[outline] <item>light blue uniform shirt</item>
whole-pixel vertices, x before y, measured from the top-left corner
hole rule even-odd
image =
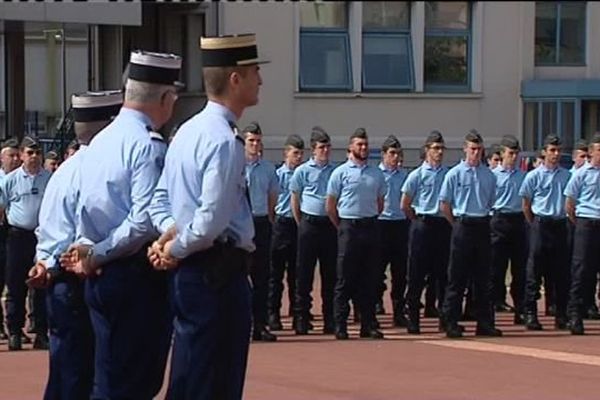
[[[445,176],[448,171],[448,167],[442,165],[435,167],[424,161],[421,166],[410,172],[402,188],[402,192],[412,199],[412,205],[417,215],[442,216],[439,207],[439,194]]]
[[[250,163],[247,162],[245,166],[245,173],[246,183],[248,187],[253,216],[263,217],[269,215],[268,204],[269,194],[278,194],[278,189],[279,185],[274,165],[270,161],[259,159]]]
[[[156,234],[150,223],[148,210],[160,172],[151,138],[147,128],[151,123],[149,117],[138,111],[123,107],[115,119],[105,128],[96,135],[89,145],[81,164],[80,195],[77,217],[78,242],[94,243],[94,260],[99,264],[105,263],[111,260],[133,254],[141,249],[143,245],[155,238]]]
[[[314,159],[310,160],[296,168],[290,182],[290,191],[299,194],[300,198],[300,208],[303,213],[314,216],[327,216],[326,207],[325,208],[328,181],[335,168],[334,164],[328,163],[320,166]]]
[[[407,177],[407,173],[405,169],[399,168],[392,170],[388,170],[383,163],[380,163],[379,168],[383,173],[386,185],[386,191],[384,199],[384,208],[378,219],[383,220],[406,220],[406,215],[400,208],[401,189]]]
[[[564,195],[573,199],[576,201],[576,206],[575,215],[578,217],[600,219],[600,167],[595,167],[590,164],[586,164],[575,171],[568,183],[564,191]]]
[[[491,170],[486,166],[481,163],[477,166],[471,167],[463,160],[448,171],[442,184],[440,192],[439,200],[447,202],[451,205],[454,216],[482,217],[489,215],[491,208],[495,201],[496,179]]]
[[[22,166],[7,174],[2,180],[0,191],[0,207],[5,209],[6,218],[9,225],[27,230],[34,230],[38,225],[38,216],[40,207],[46,186],[50,178],[51,174],[42,168],[36,175],[30,175]]]
[[[379,197],[384,198],[386,191],[386,187],[384,175],[379,168],[367,165],[358,165],[353,160],[348,160],[333,171],[329,180],[327,190],[327,194],[337,198],[337,206],[339,217],[345,219],[353,219],[374,217],[379,214],[377,201]]]
[[[519,191],[520,196],[530,199],[532,203],[532,213],[538,216],[558,218],[564,218],[566,215],[564,208],[565,199],[563,194],[570,177],[569,171],[559,166],[553,169],[549,169],[543,164],[538,167],[527,174]]]
[[[76,214],[79,195],[80,170],[82,157],[87,147],[82,145],[78,151],[59,166],[48,182],[39,213],[39,225],[35,231],[37,237],[36,256],[37,261],[45,261],[47,269],[58,267],[58,259],[76,239]]]
[[[278,181],[279,189],[279,193],[276,205],[275,210],[276,215],[286,217],[292,218],[293,216],[291,208],[291,200],[290,182],[292,177],[294,173],[294,169],[290,169],[285,163],[276,170]]]
[[[503,213],[518,213],[522,212],[522,199],[519,194],[519,190],[525,177],[525,173],[518,168],[508,169],[504,168],[501,164],[492,171],[496,177],[496,200],[492,208],[496,211]]]
[[[244,146],[242,138],[236,136],[230,125],[235,122],[235,115],[225,107],[210,100],[203,110],[182,124],[167,151],[164,168],[153,199],[150,211],[153,224],[163,232],[175,222],[177,235],[170,252],[175,258],[184,258],[190,254],[210,248],[217,238],[229,237],[236,242],[236,246],[252,252],[255,248],[253,241],[254,231],[252,216],[246,195]]]

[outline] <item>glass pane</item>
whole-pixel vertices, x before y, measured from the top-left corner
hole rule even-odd
[[[542,140],[546,135],[553,134],[557,134],[557,107],[556,102],[544,102],[542,105]]]
[[[562,102],[561,107],[561,131],[560,135],[563,141],[563,149],[566,151],[570,151],[573,147],[575,140],[575,125],[574,121],[575,105],[573,102]]]
[[[410,62],[409,53],[409,43],[408,36],[391,35],[381,34],[365,34],[363,37],[363,73],[364,79],[363,83],[365,88],[384,87],[389,86],[396,87],[400,86],[407,87],[411,86]]]
[[[470,29],[470,7],[468,2],[425,2],[425,29],[429,30],[434,29],[455,29],[466,30]]]
[[[523,149],[527,151],[533,151],[537,149],[539,145],[537,138],[538,126],[538,102],[525,102],[524,105],[524,138]]]
[[[350,84],[349,55],[348,37],[347,34],[318,34],[301,32],[300,43],[300,82],[302,88],[317,88],[321,87],[338,88],[348,88]]]
[[[425,59],[424,63],[425,73],[425,85],[458,85],[463,86],[468,84],[468,57],[467,52],[468,42],[468,38],[464,36],[451,37],[443,36],[427,36],[425,39]]]
[[[585,41],[586,19],[586,7],[585,3],[578,2],[576,3],[561,3],[560,45],[559,56],[559,63],[584,63],[585,55]]]
[[[410,30],[410,2],[394,2],[375,1],[371,2],[363,2],[363,29],[387,29]]]
[[[557,8],[556,3],[542,2],[536,2],[536,9],[535,36],[535,64],[543,64],[556,63],[556,46],[557,24]]]
[[[0,32],[0,138],[4,138],[9,135],[5,132],[6,127],[5,126],[6,115],[5,113],[6,109],[5,104],[6,91],[5,78],[5,60],[4,56],[5,52],[4,47],[4,34]],[[4,28],[0,23],[0,28]]]
[[[300,12],[301,26],[304,28],[347,28],[347,10],[345,2],[301,2],[300,7]]]

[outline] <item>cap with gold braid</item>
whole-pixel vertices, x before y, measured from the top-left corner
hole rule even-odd
[[[255,34],[242,34],[236,35],[213,37],[200,37],[200,46],[202,53],[202,59],[203,67],[219,67],[242,66],[261,64],[268,63],[269,61],[259,59],[258,54]]]
[[[177,85],[182,61],[181,57],[175,54],[150,52],[141,50],[133,50],[130,55],[128,78],[139,81],[156,84],[171,85]]]

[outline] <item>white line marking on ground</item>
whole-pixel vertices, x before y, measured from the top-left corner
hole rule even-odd
[[[499,344],[482,342],[471,340],[424,340],[417,343],[421,343],[459,349],[471,350],[487,352],[492,352],[511,355],[530,357],[539,359],[587,365],[600,367],[600,356],[582,354],[526,347]]]

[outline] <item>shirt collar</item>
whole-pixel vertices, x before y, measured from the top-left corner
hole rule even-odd
[[[392,174],[397,173],[399,169],[398,168],[392,169],[387,168],[383,162],[382,161],[379,165],[379,169],[384,172],[386,172]]]
[[[322,168],[324,168],[329,165],[330,165],[330,162],[328,162],[324,164],[320,165],[322,164],[317,163],[315,159],[314,158],[310,158],[307,165]]]
[[[40,169],[37,174],[33,175],[29,174],[26,170],[22,164],[19,168],[20,169],[23,176],[27,177],[31,176],[35,177],[41,175],[45,172],[46,172],[44,168],[43,167],[41,168]]]
[[[353,160],[349,159],[348,159],[346,163],[349,167],[354,168],[363,169],[367,167],[368,165],[367,163],[360,165],[354,162]]]
[[[435,167],[427,162],[428,161],[423,161],[422,166],[427,169],[436,171],[442,168],[442,166],[441,164],[436,167]]]
[[[213,101],[209,100],[206,105],[204,109],[205,112],[222,116],[230,122],[234,124],[236,123],[237,119],[233,112],[223,105]]]
[[[559,170],[559,166],[554,167],[556,168],[550,169],[544,164],[541,164],[539,167],[542,172],[553,173],[558,171]]]
[[[149,116],[144,113],[140,111],[125,107],[122,107],[119,112],[119,116],[127,118],[131,118],[136,120],[139,121],[146,126],[152,127],[152,122]]]

